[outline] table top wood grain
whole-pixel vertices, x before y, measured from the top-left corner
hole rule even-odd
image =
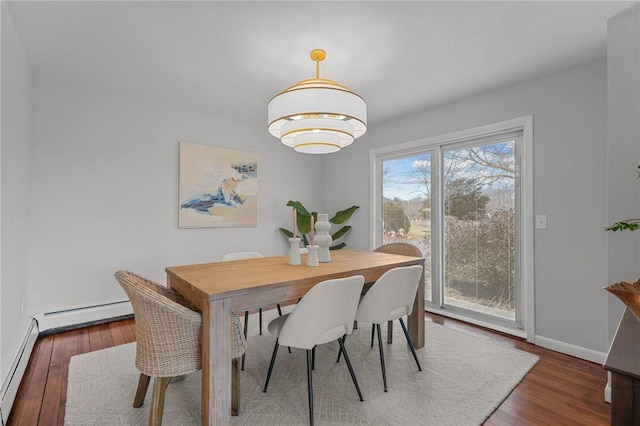
[[[293,285],[302,286],[306,283],[317,283],[320,275],[323,280],[355,275],[363,275],[366,282],[373,282],[385,271],[393,267],[406,266],[414,264],[422,264],[422,260],[418,258],[366,251],[340,250],[331,252],[332,262],[321,263],[316,267],[305,266],[306,255],[302,255],[302,265],[288,265],[288,256],[268,257],[225,262],[217,262],[191,265],[167,267],[166,272],[172,279],[172,287],[176,286],[177,281],[187,281],[194,293],[190,298],[198,298],[209,300],[239,296],[248,292],[254,293],[256,289],[266,287],[275,288]],[[186,290],[175,288],[181,293]]]

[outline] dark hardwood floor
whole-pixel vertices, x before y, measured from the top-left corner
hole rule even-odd
[[[496,343],[512,347],[538,355],[541,359],[538,363],[485,423],[491,425],[608,425],[610,421],[610,406],[603,401],[603,393],[606,382],[606,373],[602,366],[532,345],[520,339],[440,316],[426,313],[427,320],[464,332],[490,339]],[[134,319],[126,319],[109,323],[43,336],[38,339],[22,382],[7,425],[63,425],[64,419],[69,359],[75,355],[135,341]]]

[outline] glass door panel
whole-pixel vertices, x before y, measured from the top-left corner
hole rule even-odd
[[[516,321],[516,214],[515,138],[507,140],[477,145],[442,149],[442,168],[443,254],[443,306],[469,310],[511,321]]]
[[[432,301],[431,260],[431,239],[432,217],[431,213],[432,199],[431,195],[432,181],[432,152],[427,152],[401,157],[382,159],[382,225],[380,229],[382,234],[380,240],[384,244],[396,242],[402,242],[414,244],[421,250],[425,258],[425,300]]]

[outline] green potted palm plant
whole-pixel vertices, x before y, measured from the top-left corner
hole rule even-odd
[[[302,239],[304,246],[309,245],[309,235],[311,228],[311,216],[317,223],[317,212],[309,212],[300,201],[289,200],[286,205],[293,208],[296,213],[297,230],[296,234]],[[352,217],[353,213],[360,207],[355,205],[343,210],[336,212],[329,220],[330,224],[341,225]],[[342,238],[353,228],[349,225],[344,225],[338,229],[335,233],[331,234],[333,243]],[[294,237],[293,231],[283,228],[279,228],[286,239]],[[329,250],[336,250],[345,247],[346,243],[342,241],[331,246]]]

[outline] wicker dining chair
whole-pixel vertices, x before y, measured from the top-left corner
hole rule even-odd
[[[150,410],[149,425],[161,425],[166,391],[169,384],[194,371],[201,369],[201,337],[202,317],[195,307],[178,293],[129,271],[117,271],[114,276],[127,294],[132,304],[135,318],[136,338],[136,351],[135,366],[141,372],[133,405],[136,409],[143,404],[151,376],[154,377],[152,404]],[[239,381],[238,358],[247,350],[241,324],[237,316],[232,314],[232,371],[234,383],[232,401],[232,414],[237,415],[239,407]]]
[[[391,243],[385,244],[373,250],[375,252],[408,256],[415,257],[424,257],[422,253],[418,247],[409,243],[397,242],[395,243]],[[389,320],[387,328],[387,343],[390,344],[392,343],[393,333],[393,322]],[[374,337],[375,327],[372,330],[372,343]]]

